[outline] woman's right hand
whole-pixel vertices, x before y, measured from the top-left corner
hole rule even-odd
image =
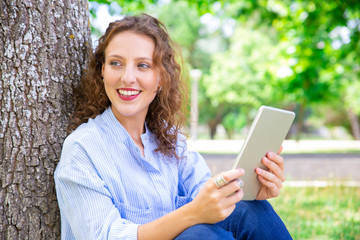
[[[193,201],[190,203],[191,207],[191,213],[195,218],[198,223],[210,223],[208,224],[216,223],[225,219],[232,213],[235,208],[235,204],[240,201],[243,197],[243,191],[238,178],[244,175],[245,171],[240,168],[234,169],[222,173],[208,180],[204,186],[200,191]],[[222,174],[225,181],[229,183],[219,189],[214,182],[214,179]]]

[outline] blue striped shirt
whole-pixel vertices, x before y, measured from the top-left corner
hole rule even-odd
[[[60,161],[55,172],[55,178],[57,197],[61,215],[61,229],[62,239],[137,239],[137,230],[139,225],[152,221],[192,201],[206,181],[210,178],[210,172],[204,160],[198,153],[187,150],[184,136],[179,137],[177,148],[177,153],[184,157],[179,162],[174,158],[166,157],[160,153],[153,151],[158,147],[154,136],[146,127],[146,132],[140,136],[144,146],[144,157],[125,129],[115,117],[110,108],[103,113],[83,124],[67,137],[64,143]]]

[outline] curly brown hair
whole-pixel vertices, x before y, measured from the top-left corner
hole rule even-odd
[[[87,71],[82,79],[79,87],[76,92],[76,105],[69,128],[70,132],[81,124],[88,121],[88,119],[93,118],[105,111],[112,104],[106,94],[104,84],[102,78],[102,66],[105,62],[105,50],[109,43],[116,34],[126,31],[129,31],[147,36],[154,40],[155,46],[153,60],[160,74],[162,90],[157,93],[154,99],[150,104],[146,118],[146,122],[149,130],[157,137],[158,143],[158,147],[156,150],[167,156],[179,159],[175,146],[181,129],[185,123],[185,115],[187,100],[187,96],[186,85],[182,78],[181,69],[180,65],[176,60],[177,56],[182,61],[181,55],[175,51],[174,44],[169,36],[165,26],[158,19],[146,14],[142,14],[138,16],[128,16],[120,20],[110,23],[104,35],[100,38],[97,46],[94,52],[91,56]]]

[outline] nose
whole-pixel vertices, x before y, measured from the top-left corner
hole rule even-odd
[[[126,85],[130,85],[136,81],[136,68],[133,67],[133,66],[128,65],[125,69],[122,76],[121,75],[121,79]]]

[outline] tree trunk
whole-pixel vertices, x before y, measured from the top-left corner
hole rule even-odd
[[[306,106],[305,108],[305,103],[300,103],[299,108],[297,123],[297,127],[296,140],[299,141],[301,137],[303,130],[304,122],[305,110]]]
[[[351,124],[352,134],[355,140],[360,140],[360,126],[359,122],[358,117],[353,111],[351,108],[349,110],[348,108],[348,113],[349,119]]]
[[[210,138],[213,139],[215,138],[216,131],[218,123],[214,120],[210,120],[209,119],[208,124],[210,131]]]
[[[210,130],[210,138],[213,139],[214,139],[216,134],[217,128],[217,126],[221,123],[223,118],[228,112],[228,111],[223,112],[223,107],[224,106],[220,105],[217,110],[213,119],[208,120],[207,124]]]
[[[73,87],[78,83],[85,65],[91,45],[87,0],[77,0],[46,1],[26,0],[21,1],[9,0],[1,0],[0,5],[0,103],[1,109],[0,122],[0,239],[60,239],[60,216],[56,199],[53,176],[54,170],[59,159],[63,141],[66,136],[66,132],[69,116],[74,106],[72,97],[73,93]]]

